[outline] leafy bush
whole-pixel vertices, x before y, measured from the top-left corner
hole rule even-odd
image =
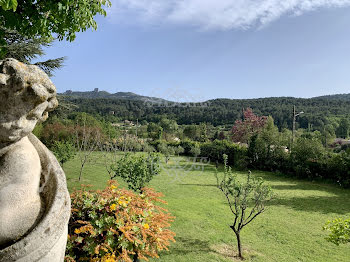
[[[174,238],[175,233],[169,230],[170,224],[174,219],[166,210],[157,205],[157,202],[166,203],[161,198],[163,194],[154,192],[152,189],[145,188],[143,194],[136,194],[131,191],[119,189],[114,181],[109,183],[109,186],[102,191],[88,191],[85,186],[80,190],[76,191],[71,195],[72,201],[72,214],[69,224],[69,231],[66,255],[66,261],[120,261],[131,262],[137,259],[146,259],[149,257],[158,257],[159,251],[168,250],[171,241],[175,242]]]
[[[247,149],[239,145],[233,143],[226,140],[216,140],[211,142],[202,143],[200,148],[202,157],[208,157],[211,162],[219,162],[223,163],[224,162],[222,157],[225,153],[228,157],[228,164],[235,167],[241,167],[246,164],[242,163],[245,161]]]
[[[326,238],[326,240],[333,243],[337,245],[342,244],[350,243],[350,219],[345,220],[341,219],[335,219],[335,220],[327,222],[323,229],[329,231],[330,231],[330,235]]]
[[[60,163],[63,168],[64,163],[65,163],[71,159],[75,156],[76,152],[75,148],[73,144],[69,142],[57,141],[55,141],[54,146],[53,144],[52,150],[57,159]]]
[[[115,176],[121,177],[128,185],[128,188],[136,192],[141,192],[145,185],[151,181],[154,176],[160,173],[160,159],[159,155],[155,153],[151,153],[147,155],[143,154],[134,154],[126,153],[122,158],[118,160],[116,164],[111,166],[111,169],[115,172]]]

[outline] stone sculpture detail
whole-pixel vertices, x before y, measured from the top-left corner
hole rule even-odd
[[[38,122],[45,121],[48,116],[48,112],[52,110],[58,105],[55,86],[44,72],[36,66],[23,64],[13,59],[0,60],[0,261],[63,261],[67,236],[67,226],[70,214],[70,200],[66,185],[64,173],[53,154],[31,133]]]

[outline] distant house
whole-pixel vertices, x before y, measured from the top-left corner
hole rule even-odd
[[[346,145],[350,145],[350,140],[345,139],[341,138],[336,138],[332,144],[332,146],[336,146],[341,145],[339,146]]]

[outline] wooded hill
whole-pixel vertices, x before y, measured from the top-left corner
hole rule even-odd
[[[138,95],[131,93],[122,93],[110,94],[104,91],[100,92],[95,90],[95,92],[76,92],[60,94],[59,97],[62,104],[76,105],[74,111],[85,112],[96,115],[97,114],[107,117],[113,116],[122,119],[156,122],[163,117],[176,120],[180,124],[197,124],[202,122],[206,122],[215,125],[231,125],[238,119],[242,118],[242,109],[250,107],[257,115],[271,115],[274,119],[276,125],[280,128],[286,127],[291,128],[292,124],[292,113],[293,105],[295,105],[298,112],[303,111],[304,113],[298,119],[299,127],[320,130],[333,119],[350,116],[350,94],[325,96],[306,99],[302,98],[284,97],[277,97],[253,99],[216,99],[207,101],[204,103],[190,103],[192,104],[170,102],[160,99],[156,99]],[[57,109],[63,113],[64,107]]]

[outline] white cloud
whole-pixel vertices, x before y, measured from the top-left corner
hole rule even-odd
[[[303,13],[323,8],[345,7],[350,6],[350,0],[112,0],[113,5],[109,12],[111,19],[121,22],[130,23],[145,23],[162,24],[166,23],[195,26],[201,29],[218,29],[222,30],[239,29],[244,29],[256,26],[262,26],[276,20],[284,15],[302,15]]]

